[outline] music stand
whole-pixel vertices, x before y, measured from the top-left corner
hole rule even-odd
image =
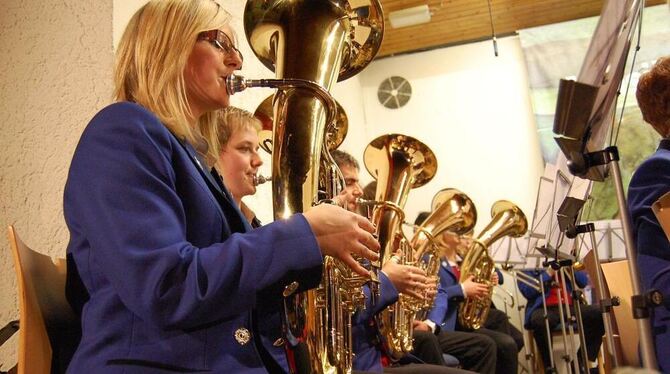
[[[602,273],[595,234],[595,226],[591,223],[587,224],[577,225],[578,218],[586,201],[567,196],[557,214],[560,228],[568,238],[575,238],[578,234],[588,233],[590,234],[592,250],[594,258],[596,279],[593,280],[601,296],[599,303],[603,319],[605,329],[607,354],[609,354],[613,367],[618,367],[616,348],[613,337],[612,310],[612,306],[619,305],[610,298],[603,298],[606,294],[605,289],[604,277]]]
[[[630,274],[633,291],[634,314],[637,318],[638,329],[640,333],[640,349],[643,366],[648,369],[657,369],[657,363],[654,351],[647,302],[641,291],[637,254],[633,240],[628,208],[626,203],[618,160],[618,150],[614,145],[604,149],[606,135],[613,116],[617,96],[623,77],[625,65],[633,33],[636,27],[641,27],[639,21],[644,4],[643,0],[621,0],[606,2],[583,63],[577,81],[560,80],[559,91],[554,128],[558,145],[568,160],[568,166],[571,173],[577,176],[595,181],[603,181],[607,175],[606,166],[610,167],[616,192],[630,267]]]

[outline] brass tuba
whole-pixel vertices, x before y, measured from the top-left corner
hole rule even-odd
[[[461,283],[473,275],[473,281],[489,285],[488,297],[477,298],[466,298],[459,307],[458,316],[459,323],[464,327],[475,330],[480,328],[485,321],[490,309],[491,299],[494,285],[490,281],[496,266],[493,260],[489,255],[488,248],[492,243],[505,236],[520,237],[527,231],[527,219],[519,207],[511,202],[504,200],[498,200],[491,208],[491,221],[471,244],[461,266]]]
[[[402,233],[401,225],[404,220],[403,210],[410,189],[422,186],[433,178],[437,169],[437,161],[433,152],[423,143],[411,137],[398,134],[391,134],[378,137],[371,142],[364,151],[364,163],[369,173],[377,180],[377,184],[372,221],[376,226],[376,232],[381,246],[379,263],[373,265],[378,270],[397,252],[401,252],[401,262],[411,262],[412,252],[408,242]],[[381,312],[376,319],[386,353],[393,359],[399,359],[413,342],[411,336],[399,336],[396,332],[402,329],[405,323],[404,312],[410,299],[407,295],[400,295],[399,301]]]
[[[279,87],[273,98],[272,184],[274,217],[279,220],[307,210],[320,200],[318,194],[326,126],[336,121],[336,104],[327,92],[335,81],[351,77],[367,66],[380,48],[383,31],[383,17],[379,0],[348,1],[344,0],[248,0],[245,7],[244,22],[246,36],[253,51],[265,66],[275,71],[277,79],[248,80],[239,78],[230,80],[230,92],[253,86]],[[352,303],[360,302],[360,290],[351,289],[352,282],[335,259],[325,256],[322,282],[316,289],[295,294],[295,288],[285,289],[285,324],[287,347],[293,359],[292,371],[316,373],[345,373],[350,371],[352,365],[350,324]]]

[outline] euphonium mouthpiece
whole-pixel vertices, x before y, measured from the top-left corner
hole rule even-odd
[[[250,87],[273,87],[269,84],[263,79],[247,79],[242,76],[232,74],[226,78],[226,89],[229,95],[233,95],[246,89]]]
[[[267,177],[257,174],[259,175],[254,175],[253,180],[254,185],[257,186],[266,182],[271,181],[271,177]]]

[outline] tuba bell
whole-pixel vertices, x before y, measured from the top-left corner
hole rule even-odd
[[[459,305],[458,317],[459,323],[464,327],[475,330],[480,328],[486,320],[490,309],[493,286],[491,278],[495,269],[495,263],[488,253],[488,248],[492,243],[505,236],[520,237],[527,231],[527,219],[519,207],[511,202],[504,200],[498,200],[491,208],[491,221],[471,244],[461,266],[461,283],[472,275],[474,282],[485,284],[489,286],[488,296],[476,299],[468,298]]]
[[[379,263],[373,264],[374,269],[380,269],[397,251],[401,252],[400,263],[411,262],[412,254],[411,247],[402,233],[401,225],[404,220],[403,210],[410,189],[421,187],[433,178],[437,169],[437,161],[433,152],[423,143],[411,137],[398,134],[391,134],[378,137],[369,144],[364,152],[364,163],[369,173],[377,180],[377,184],[372,221],[376,226],[376,233],[381,246]],[[376,317],[377,326],[381,335],[383,348],[392,359],[399,359],[412,343],[411,337],[396,334],[402,329],[405,323],[404,312],[411,298],[401,294],[398,302],[388,307]]]
[[[321,167],[327,126],[335,122],[337,106],[328,91],[336,80],[343,80],[356,74],[370,62],[380,48],[383,31],[383,17],[379,0],[348,1],[344,0],[248,0],[245,7],[244,22],[246,36],[254,53],[264,65],[275,72],[277,79],[250,80],[237,77],[229,79],[229,91],[233,92],[254,86],[279,88],[273,97],[272,176],[273,211],[275,219],[282,219],[309,209],[320,200],[318,192],[322,179]],[[322,281],[316,289],[299,293],[287,288],[284,294],[284,321],[288,355],[291,359],[290,365],[293,372],[325,373],[345,373],[351,371],[351,311],[360,298],[361,290],[352,289],[352,281],[338,260],[325,256]]]

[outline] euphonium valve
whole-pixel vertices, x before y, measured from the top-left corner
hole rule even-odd
[[[479,329],[486,320],[490,308],[493,286],[491,278],[495,268],[495,263],[488,253],[488,248],[492,243],[505,236],[518,237],[522,236],[527,230],[528,225],[526,217],[519,207],[511,202],[504,200],[495,202],[491,210],[492,220],[473,241],[461,265],[461,283],[473,275],[473,282],[487,284],[489,288],[488,296],[480,298],[468,298],[459,305],[458,318],[461,325],[471,329]]]

